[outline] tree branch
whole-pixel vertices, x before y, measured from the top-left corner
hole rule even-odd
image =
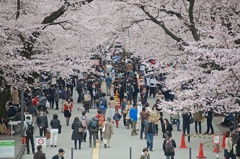
[[[16,20],[19,18],[20,14],[20,0],[17,0],[17,9],[16,16]]]
[[[189,28],[190,26],[190,30],[192,33],[193,37],[195,41],[199,41],[200,39],[200,35],[199,37],[198,31],[195,26],[193,12],[195,0],[186,0],[190,3],[188,12],[189,14],[190,24]]]
[[[161,9],[159,9],[159,11],[164,12],[167,14],[172,15],[174,15],[180,19],[183,19],[183,15],[182,17],[181,13],[176,12],[171,10]]]
[[[183,45],[187,46],[190,45],[185,42],[184,41],[183,39],[177,36],[168,29],[165,25],[163,21],[160,21],[152,16],[148,11],[146,11],[144,6],[142,5],[139,6],[140,8],[151,20],[152,21],[156,24],[158,25],[164,30],[167,35],[168,35],[173,39],[179,43],[181,43]]]
[[[71,30],[67,28],[63,25],[65,24],[69,24],[73,25],[71,22],[67,21],[60,21],[58,22],[53,22],[46,25],[41,29],[43,30],[48,26],[55,25],[59,25],[65,30]]]

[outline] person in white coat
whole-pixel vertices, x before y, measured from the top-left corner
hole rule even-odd
[[[138,103],[137,109],[138,111],[137,116],[138,120],[136,126],[136,130],[139,131],[141,122],[141,118],[140,113],[142,110],[142,106],[143,108],[142,104],[141,99]]]

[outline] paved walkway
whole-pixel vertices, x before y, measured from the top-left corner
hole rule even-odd
[[[120,121],[120,125],[118,129],[114,127],[114,134],[110,142],[111,148],[104,149],[103,143],[98,143],[96,149],[89,148],[88,137],[86,143],[82,142],[82,150],[73,150],[73,158],[71,158],[71,148],[74,147],[74,143],[71,139],[72,129],[71,131],[71,126],[66,126],[65,119],[62,112],[61,114],[59,110],[49,110],[48,120],[51,120],[54,113],[58,113],[62,126],[62,133],[58,137],[58,143],[56,148],[49,147],[49,139],[48,142],[48,147],[43,150],[46,155],[48,159],[51,159],[53,155],[57,154],[59,148],[63,148],[66,152],[64,156],[67,159],[80,159],[78,158],[87,159],[107,159],[111,158],[118,159],[125,159],[130,158],[129,152],[129,148],[132,147],[132,158],[135,159],[139,158],[142,150],[146,145],[146,140],[140,140],[139,134],[138,136],[131,136],[131,129],[127,129],[123,127],[122,121]],[[151,159],[164,158],[162,147],[163,140],[161,130],[158,136],[154,137],[154,143],[153,152],[150,152],[151,156]],[[186,143],[187,146],[192,148],[192,158],[196,158],[198,156],[199,146],[200,142],[207,143],[213,146],[213,142],[209,139],[205,138],[192,137],[190,143]],[[189,149],[184,149],[176,148],[176,159],[188,159]],[[205,146],[203,148],[205,156],[211,159],[216,158],[216,154],[212,152],[214,148]],[[73,120],[76,116],[80,117],[81,113],[77,108],[81,106],[75,102],[70,122],[71,124]],[[182,132],[175,131],[177,129],[174,125],[173,137],[176,141],[178,147],[180,146],[181,136]],[[26,151],[22,158],[25,159],[33,159],[33,154],[27,155]],[[90,109],[90,113],[88,115],[89,118],[96,114],[97,110],[95,109]],[[223,133],[214,125],[215,133],[218,134]],[[206,128],[206,122],[202,124],[202,132],[205,132]],[[151,97],[148,101],[152,107],[154,100]],[[194,125],[191,125],[191,133],[194,133]],[[76,92],[74,92],[74,101],[76,101]],[[169,114],[164,113],[165,117],[169,118]],[[36,130],[35,134],[38,135],[40,131]],[[223,158],[223,153],[220,153],[220,158]],[[220,140],[222,142],[222,135]],[[108,111],[106,115],[108,117]]]

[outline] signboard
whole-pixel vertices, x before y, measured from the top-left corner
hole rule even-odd
[[[214,137],[214,144],[219,144],[220,143],[220,139],[218,135],[217,135],[215,136]]]
[[[46,137],[44,137],[40,136],[42,137],[39,136],[34,137],[36,138],[36,142],[34,143],[36,143],[36,147],[39,145],[43,146],[42,147],[42,148],[46,148],[46,141],[47,141]]]
[[[56,83],[57,85],[57,79],[56,78],[52,78],[51,84],[55,85]]]
[[[15,141],[13,140],[0,140],[0,158],[5,158],[3,159],[10,158],[15,158]]]

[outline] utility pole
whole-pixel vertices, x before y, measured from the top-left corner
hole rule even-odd
[[[20,102],[21,110],[21,135],[23,138],[24,134],[23,128],[24,124],[24,91],[22,87],[21,92],[21,104]]]

